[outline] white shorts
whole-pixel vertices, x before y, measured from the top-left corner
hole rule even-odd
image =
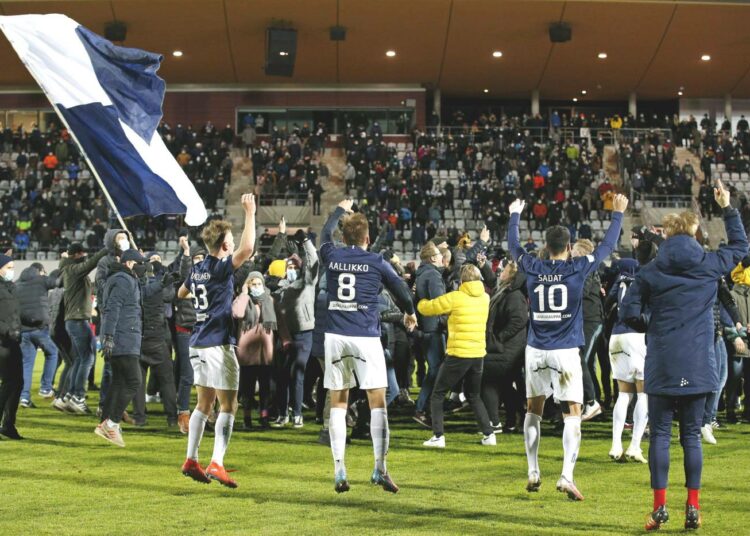
[[[639,333],[627,333],[623,334],[613,334],[610,339],[609,348],[611,366],[614,379],[634,384],[636,380],[644,380],[644,371],[646,351],[645,334]]]
[[[224,345],[215,347],[197,348],[190,347],[190,359],[194,373],[194,385],[223,390],[239,390],[239,364],[235,354],[234,349],[231,345]]]
[[[335,390],[341,390],[353,388],[357,386],[361,389],[374,389],[387,387],[387,378],[384,351],[379,337],[354,337],[325,333],[325,361],[324,384],[325,388]]]
[[[583,404],[583,383],[579,349],[542,350],[526,346],[525,361],[526,390],[528,398],[554,395],[554,400]]]

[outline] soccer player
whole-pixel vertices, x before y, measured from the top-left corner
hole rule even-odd
[[[230,223],[222,220],[213,220],[203,229],[201,237],[209,253],[203,261],[194,265],[188,277],[178,291],[178,298],[183,299],[192,296],[196,313],[196,321],[190,341],[190,356],[198,398],[196,407],[190,418],[188,439],[187,458],[182,467],[183,474],[203,483],[208,483],[213,479],[230,488],[237,488],[237,483],[229,477],[223,462],[232,431],[237,405],[237,393],[239,385],[239,366],[234,350],[235,340],[233,329],[232,307],[234,284],[234,271],[252,256],[255,239],[255,198],[253,194],[244,194],[241,200],[245,215],[244,229],[236,250]],[[220,412],[216,421],[214,448],[210,465],[204,470],[198,462],[198,450],[208,416],[218,398],[220,405]]]
[[[525,203],[519,199],[510,204],[510,219],[508,235],[509,250],[521,269],[527,276],[527,286],[530,305],[530,320],[525,361],[527,402],[527,412],[524,423],[524,435],[528,466],[527,492],[539,491],[541,481],[538,454],[540,439],[540,426],[545,400],[551,394],[561,404],[564,418],[563,444],[564,454],[562,473],[556,488],[574,500],[583,500],[583,496],[574,484],[573,473],[581,441],[581,408],[583,400],[582,372],[578,348],[584,345],[582,310],[581,306],[584,281],[615,248],[621,229],[623,213],[629,203],[625,196],[617,195],[614,200],[614,210],[610,226],[602,242],[589,256],[570,258],[570,234],[567,228],[560,226],[549,227],[546,231],[546,247],[549,258],[544,260],[528,255],[520,244],[519,222]]]
[[[340,203],[323,228],[320,255],[322,263],[326,270],[328,297],[328,319],[325,334],[325,369],[324,384],[331,394],[331,406],[329,424],[330,441],[335,467],[335,492],[340,493],[350,490],[344,460],[347,428],[346,419],[349,389],[358,386],[367,392],[371,412],[370,427],[376,464],[370,481],[395,494],[399,489],[387,472],[386,463],[389,441],[389,432],[385,398],[387,382],[385,358],[380,338],[380,322],[378,304],[378,296],[383,285],[391,292],[400,310],[405,311],[404,322],[408,330],[413,330],[417,322],[414,307],[408,287],[386,260],[381,256],[367,251],[369,244],[369,226],[366,217],[360,213],[349,214],[343,221],[343,239],[346,246],[337,248],[331,238],[340,218],[352,211],[352,200],[345,200]]]
[[[615,461],[623,461],[623,455],[627,460],[648,463],[643,456],[640,444],[648,419],[648,406],[647,395],[643,391],[646,350],[645,334],[637,332],[618,319],[613,327],[609,345],[610,360],[614,377],[618,383],[619,394],[613,410],[613,427],[612,444],[609,456]],[[619,263],[620,274],[612,287],[608,301],[616,301],[619,308],[638,270],[638,262],[632,259],[621,259]],[[633,417],[634,421],[631,442],[627,450],[623,453],[622,435],[628,408],[633,397],[637,397]]]

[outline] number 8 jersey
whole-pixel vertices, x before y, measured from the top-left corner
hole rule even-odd
[[[530,304],[530,324],[528,334],[528,345],[539,350],[553,350],[579,348],[584,345],[582,306],[583,289],[585,280],[613,251],[620,233],[623,213],[614,212],[609,228],[602,241],[592,254],[584,257],[576,257],[565,261],[542,260],[527,254],[520,244],[519,231],[519,214],[512,214],[509,225],[508,237],[509,249],[519,265],[519,269],[526,274],[528,295]]]
[[[234,283],[234,270],[231,256],[221,259],[208,255],[205,259],[193,267],[184,285],[191,292],[196,316],[196,322],[191,336],[190,347],[197,348],[204,348],[235,344],[235,340],[232,329],[233,323],[231,311]]]

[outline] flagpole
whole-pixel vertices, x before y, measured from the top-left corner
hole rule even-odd
[[[72,137],[95,179],[105,196],[111,208],[114,212],[121,226],[131,236],[131,241],[135,247],[134,239],[117,208],[102,180],[89,158],[83,146],[76,137],[75,133],[70,127],[58,107],[50,97],[45,87],[36,76],[34,72],[20,54],[18,54],[19,58],[42,90],[45,95],[68,132]],[[13,45],[13,40],[4,32],[6,37]]]

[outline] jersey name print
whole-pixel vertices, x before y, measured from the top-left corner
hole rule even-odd
[[[585,279],[614,251],[621,229],[622,213],[614,212],[609,228],[601,243],[591,255],[564,260],[543,260],[530,255],[521,247],[519,232],[519,214],[512,214],[509,225],[508,240],[510,251],[527,277],[527,286],[530,309],[530,324],[528,334],[528,345],[539,350],[555,350],[576,348],[584,345],[582,303]]]
[[[235,343],[232,328],[233,324],[231,309],[234,285],[234,272],[231,256],[221,259],[209,255],[201,262],[194,265],[184,285],[192,294],[193,304],[196,314],[196,322],[191,336],[190,347],[201,348],[219,346]]]

